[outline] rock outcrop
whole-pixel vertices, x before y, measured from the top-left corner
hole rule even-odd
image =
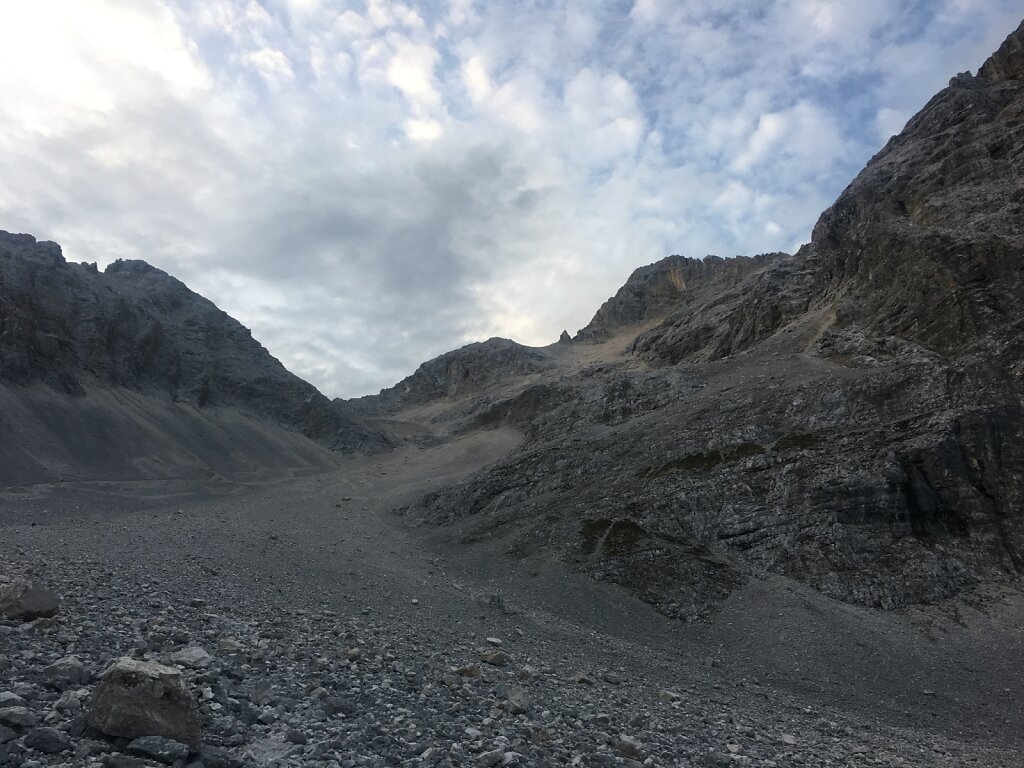
[[[197,750],[201,740],[201,727],[195,699],[184,683],[178,670],[155,663],[123,657],[107,669],[93,694],[88,720],[90,726],[107,735],[132,739],[155,736],[179,742]]]
[[[477,393],[491,386],[548,369],[553,366],[545,349],[527,347],[507,339],[492,338],[486,341],[470,344],[424,363],[411,375],[393,387],[374,395],[343,402],[343,407],[356,413],[370,415],[391,415],[404,408],[442,399],[454,399]]]
[[[674,255],[634,271],[619,291],[601,306],[590,323],[576,334],[575,341],[598,341],[607,339],[617,331],[652,320],[661,320],[669,310],[677,310],[679,305],[700,306],[702,299],[719,296],[723,290],[736,286],[752,275],[764,270],[768,264],[786,257],[785,253],[761,254],[753,258],[741,257],[726,259],[715,256],[697,259]]]

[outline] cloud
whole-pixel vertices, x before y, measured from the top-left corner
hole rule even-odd
[[[387,67],[387,78],[390,83],[402,92],[414,107],[421,110],[436,110],[441,104],[441,95],[434,83],[434,71],[439,57],[437,51],[427,45],[419,45],[403,40],[396,45],[394,53]]]
[[[245,61],[257,71],[269,85],[279,88],[295,78],[290,61],[282,52],[271,48],[263,48],[245,55]]]
[[[178,276],[246,324],[282,362],[332,395],[356,395],[390,385],[430,357],[471,340],[499,334],[539,345],[580,327],[635,267],[671,253],[728,255],[792,248],[805,238],[818,214],[890,135],[957,71],[976,67],[1018,22],[1019,8],[1008,0],[946,0],[909,7],[873,0],[850,6],[817,0],[777,0],[756,6],[737,0],[596,4],[565,0],[545,4],[355,0],[343,7],[316,0],[136,0],[0,3],[0,226],[63,242],[69,259],[105,262],[141,257]]]

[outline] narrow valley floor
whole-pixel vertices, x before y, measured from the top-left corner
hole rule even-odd
[[[449,531],[408,527],[396,511],[423,493],[458,481],[512,449],[520,438],[512,430],[496,429],[428,448],[408,447],[380,457],[346,459],[331,473],[259,483],[214,478],[204,485],[174,481],[30,486],[0,490],[0,576],[35,578],[64,595],[63,609],[50,629],[0,622],[0,689],[16,692],[43,721],[65,727],[77,713],[41,675],[46,664],[73,654],[96,676],[117,656],[133,653],[159,659],[187,646],[202,646],[216,658],[192,673],[194,684],[209,691],[203,710],[206,742],[220,751],[199,764],[290,765],[480,765],[1019,766],[1024,763],[1023,598],[1015,591],[985,594],[944,606],[883,614],[842,605],[781,577],[756,579],[730,597],[710,623],[688,625],[668,620],[619,589],[570,573],[541,553],[527,561],[509,558],[499,541],[456,546]],[[94,766],[116,764],[118,746],[83,735],[64,753],[36,754],[12,738],[0,750],[0,764]],[[499,640],[505,664],[490,664],[482,658],[497,649]]]

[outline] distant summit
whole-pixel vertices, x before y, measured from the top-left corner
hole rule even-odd
[[[661,319],[667,310],[709,291],[715,291],[738,283],[786,254],[776,253],[749,258],[741,257],[726,259],[715,256],[697,259],[674,255],[647,266],[636,269],[618,292],[601,306],[590,323],[578,332],[575,340],[604,340],[618,330],[654,319]]]

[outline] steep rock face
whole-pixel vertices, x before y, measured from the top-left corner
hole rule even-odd
[[[781,254],[761,270],[753,273],[745,280],[724,290],[718,290],[671,308],[663,322],[636,337],[632,348],[642,358],[654,364],[674,364],[684,360],[713,361],[747,349],[775,333],[784,323],[801,316],[810,306],[809,290],[814,273],[802,258]]]
[[[342,413],[316,389],[289,372],[259,344],[241,324],[167,274],[140,261],[117,261],[101,273],[92,265],[66,263],[57,244],[36,241],[29,235],[0,234],[0,382],[20,388],[40,382],[62,393],[76,395],[96,388],[117,387],[199,407],[233,408],[298,431],[336,450],[375,449],[388,443],[379,433]]]
[[[818,269],[817,301],[835,300],[838,333],[855,326],[876,335],[897,335],[947,355],[956,355],[984,336],[999,335],[1019,327],[1024,291],[1024,93],[1019,50],[1024,32],[1018,29],[975,77],[959,75],[895,136],[818,221],[809,255]]]
[[[715,295],[724,287],[737,285],[750,275],[762,270],[770,263],[787,255],[779,253],[727,259],[711,256],[701,260],[674,255],[635,270],[619,291],[601,306],[589,324],[578,332],[575,341],[593,341],[606,339],[616,331],[654,319],[659,319],[666,311],[683,303],[696,304],[709,293]]]
[[[475,393],[489,386],[515,378],[539,372],[551,367],[548,354],[542,349],[527,347],[507,339],[493,338],[486,341],[467,345],[422,364],[413,374],[389,389],[383,390],[377,395],[345,401],[344,407],[356,413],[371,415],[391,415],[403,408],[445,398],[456,398]]]
[[[959,75],[876,156],[818,222],[809,246],[696,293],[672,288],[673,259],[645,270],[599,314],[608,328],[662,315],[665,320],[638,334],[629,357],[561,376],[549,388],[574,393],[536,409],[522,450],[462,486],[423,500],[407,513],[430,522],[454,523],[465,541],[502,539],[513,558],[559,557],[594,575],[626,585],[667,613],[686,618],[704,616],[737,583],[762,569],[800,579],[839,599],[884,608],[944,599],[984,582],[1017,583],[1024,568],[1024,284],[1024,83],[1020,77],[1024,24],[975,77]]]

